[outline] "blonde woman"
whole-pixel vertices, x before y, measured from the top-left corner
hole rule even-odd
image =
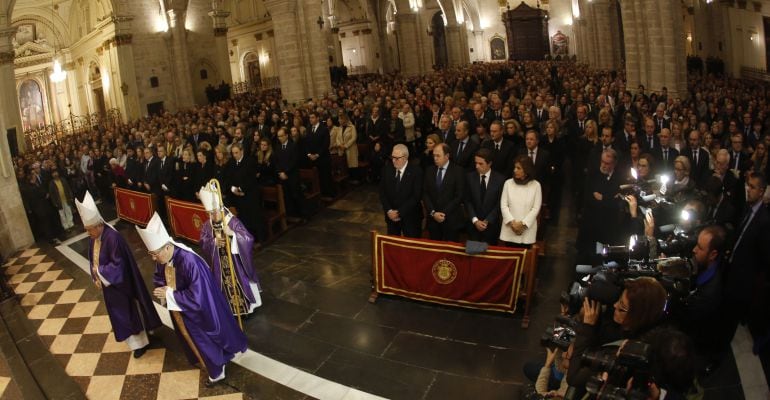
[[[334,128],[338,130],[336,137],[336,146],[341,151],[340,156],[344,151],[350,175],[354,178],[353,183],[358,179],[357,175],[358,169],[358,161],[359,155],[356,141],[357,137],[357,132],[354,124],[349,119],[346,113],[340,113],[339,117],[339,126]]]

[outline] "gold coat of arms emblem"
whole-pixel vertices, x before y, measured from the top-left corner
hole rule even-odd
[[[129,199],[129,204],[130,208],[132,211],[136,211],[136,205],[134,199]]]
[[[199,230],[201,229],[202,221],[199,215],[195,214],[194,214],[192,218],[193,223],[196,229]]]
[[[432,272],[433,276],[437,283],[442,284],[450,284],[456,279],[457,275],[457,269],[455,265],[450,261],[446,259],[440,259],[435,262],[432,267]]]

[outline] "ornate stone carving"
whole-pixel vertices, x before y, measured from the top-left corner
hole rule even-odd
[[[255,40],[260,41],[264,38],[263,37],[262,33],[257,33],[254,35],[255,39]]]
[[[218,37],[225,36],[227,35],[228,29],[227,27],[216,27],[218,28],[214,28],[214,36]]]
[[[368,28],[361,30],[361,33],[364,35],[368,35],[372,33],[372,29],[371,28]]]
[[[103,53],[104,48],[101,46],[100,46],[95,49],[97,54],[97,55],[101,56]]]

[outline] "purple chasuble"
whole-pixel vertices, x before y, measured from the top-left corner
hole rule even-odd
[[[203,259],[194,253],[175,246],[171,262],[175,270],[176,288],[173,293],[174,298],[181,310],[182,318],[191,339],[203,359],[210,377],[215,378],[221,374],[226,363],[232,359],[235,353],[247,350],[247,340],[232,314],[224,296],[214,282],[208,267]],[[165,265],[157,264],[154,279],[155,287],[167,286],[165,275]],[[197,360],[175,322],[175,329],[191,363],[196,364]]]
[[[141,333],[145,329],[149,331],[161,326],[161,322],[153,304],[152,299],[144,283],[136,262],[126,241],[115,229],[105,224],[102,232],[99,259],[99,274],[110,283],[109,287],[104,284],[102,290],[105,303],[117,343],[123,341],[130,336]],[[93,265],[93,251],[94,241],[89,239],[89,266]],[[100,279],[91,271],[92,280]]]
[[[255,269],[252,263],[252,254],[254,239],[240,220],[233,216],[227,225],[234,234],[234,238],[237,243],[239,254],[233,254],[233,259],[236,275],[250,304],[256,302],[254,294],[249,284],[249,281],[254,282],[261,289]],[[211,267],[215,282],[219,285],[221,284],[221,268],[217,249],[210,220],[207,220],[201,229],[200,245],[204,258]]]

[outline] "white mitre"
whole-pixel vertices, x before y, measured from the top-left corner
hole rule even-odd
[[[90,192],[86,191],[83,201],[81,202],[75,199],[76,206],[84,227],[92,226],[104,221],[96,205]]]
[[[208,185],[204,185],[204,186],[200,188],[199,193],[200,200],[203,206],[207,212],[218,211],[221,209],[219,194],[214,191],[212,191]]]
[[[135,226],[140,237],[149,251],[156,251],[168,243],[173,241],[170,236],[169,236],[161,219],[156,211],[145,229]]]

